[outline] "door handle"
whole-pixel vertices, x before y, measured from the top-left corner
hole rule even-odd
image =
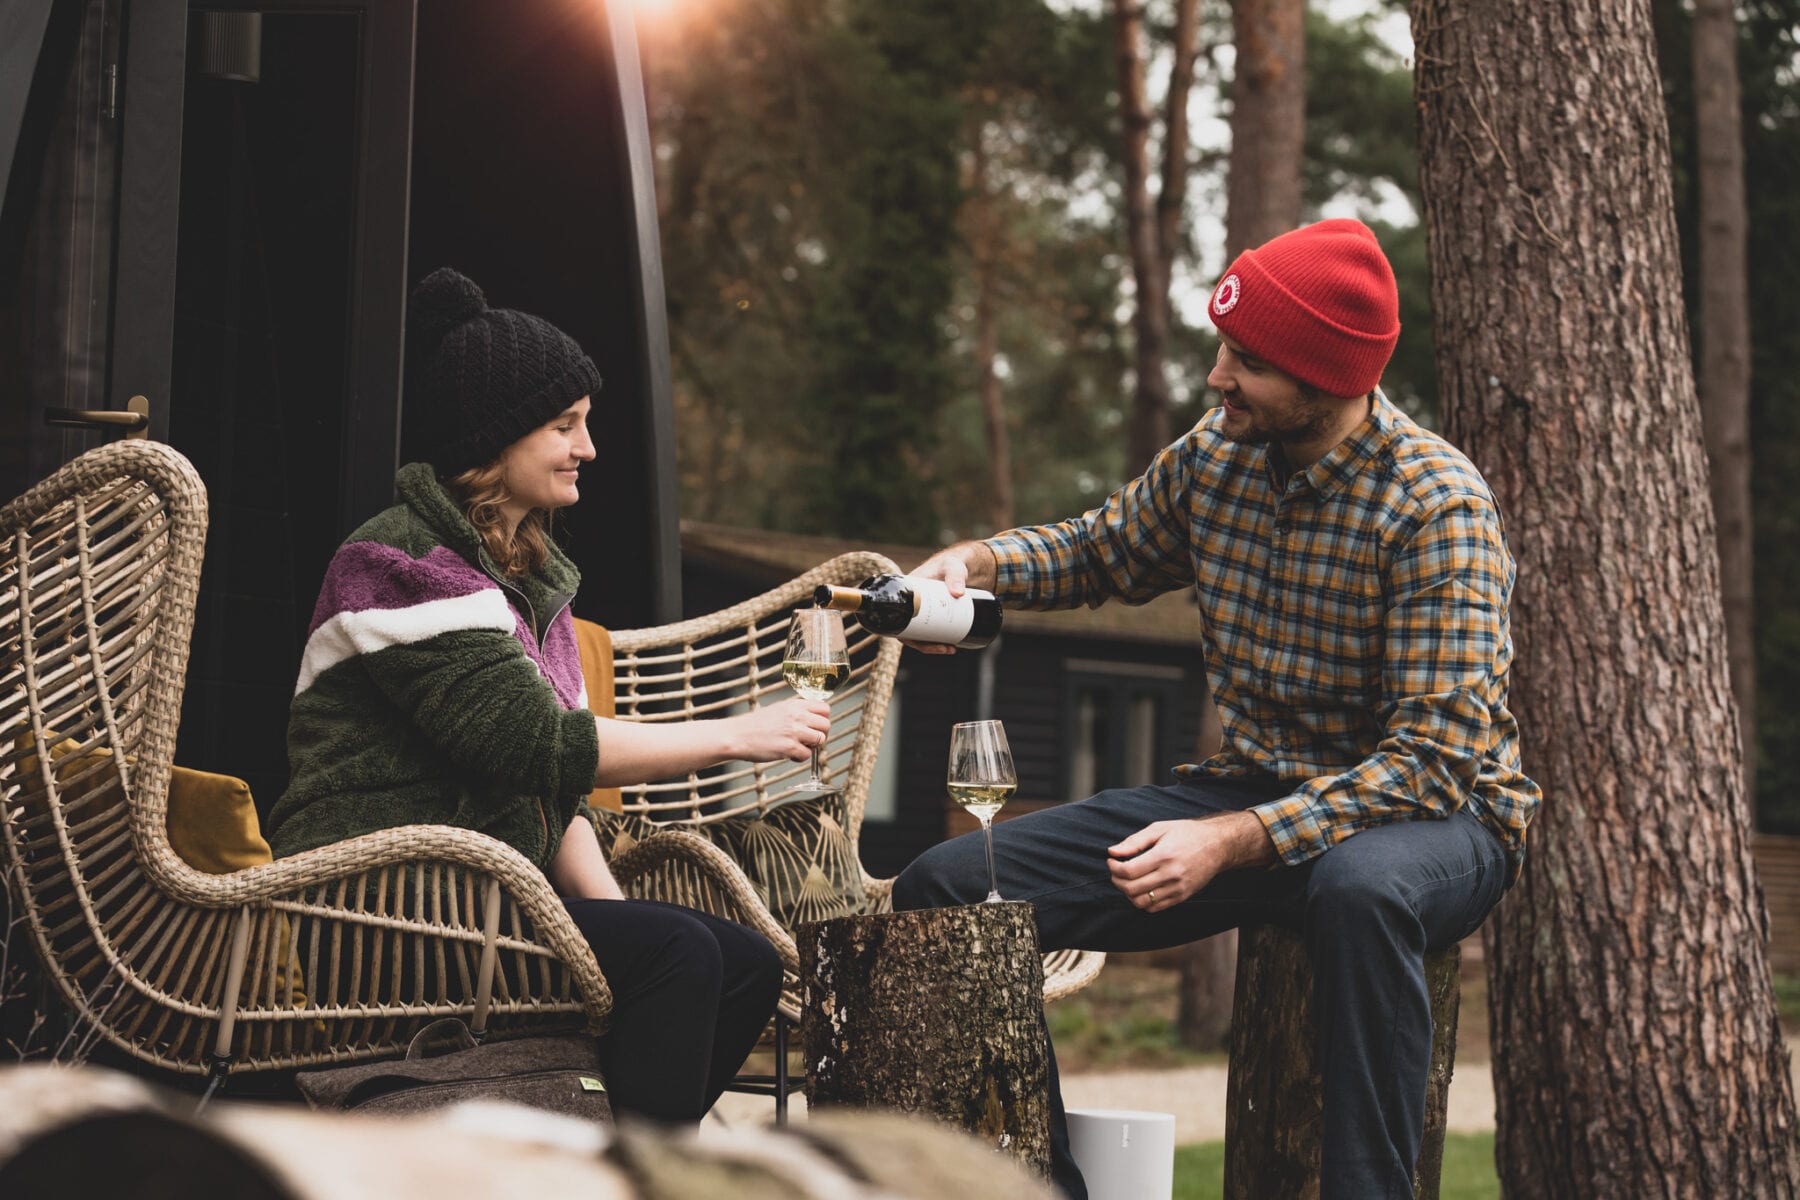
[[[145,396],[139,395],[131,397],[126,410],[88,410],[54,407],[45,409],[46,424],[55,427],[94,429],[123,429],[127,438],[138,439],[148,437],[149,415],[149,401]]]

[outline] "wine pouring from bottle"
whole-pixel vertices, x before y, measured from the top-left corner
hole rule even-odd
[[[968,588],[961,597],[953,597],[943,581],[883,573],[866,580],[858,588],[822,585],[814,591],[815,606],[847,613],[868,632],[912,641],[948,644],[965,650],[986,647],[1001,632],[1002,608],[991,592]]]

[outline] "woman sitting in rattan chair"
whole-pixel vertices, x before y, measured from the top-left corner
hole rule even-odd
[[[272,809],[270,841],[281,857],[375,830],[410,824],[445,824],[479,830],[508,843],[543,869],[591,946],[613,993],[612,1024],[600,1048],[614,1108],[667,1122],[696,1122],[711,1108],[775,1011],[782,965],[767,940],[752,930],[689,908],[624,898],[602,856],[583,802],[589,789],[675,776],[724,760],[805,759],[830,728],[825,704],[794,699],[725,719],[654,726],[596,718],[588,710],[569,606],[579,580],[576,568],[548,537],[548,514],[577,500],[577,471],[597,455],[586,425],[599,371],[571,338],[538,317],[488,306],[474,282],[445,268],[414,289],[409,317],[408,397],[446,425],[430,461],[404,466],[396,478],[400,502],[351,533],[330,563],[309,632],[289,724],[290,787]]]

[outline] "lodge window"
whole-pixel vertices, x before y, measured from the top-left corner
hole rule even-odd
[[[1181,668],[1159,664],[1070,659],[1065,661],[1064,714],[1064,799],[1079,800],[1106,788],[1160,783],[1181,757],[1177,746],[1178,712],[1186,677]]]

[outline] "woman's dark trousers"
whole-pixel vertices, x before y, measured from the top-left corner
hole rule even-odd
[[[1229,871],[1182,905],[1147,916],[1112,885],[1106,849],[1153,822],[1242,810],[1286,794],[1290,788],[1266,781],[1201,780],[1118,790],[999,823],[993,828],[999,887],[1004,898],[1034,903],[1042,948],[1132,952],[1179,945],[1248,923],[1280,923],[1303,933],[1311,960],[1323,1098],[1322,1200],[1411,1198],[1411,1175],[1421,1143],[1432,1025],[1422,960],[1427,952],[1449,946],[1477,928],[1504,890],[1508,864],[1498,841],[1471,815],[1403,821],[1362,831],[1301,866]],[[947,906],[980,901],[988,889],[981,837],[977,833],[934,847],[901,873],[893,892],[896,909]],[[1068,1196],[1083,1199],[1087,1192],[1068,1152],[1067,1129],[1051,1051],[1052,1175]]]
[[[564,900],[565,906],[593,950],[613,995],[611,1025],[599,1048],[613,1110],[668,1123],[697,1123],[711,1108],[752,1049],[776,1008],[782,980],[782,962],[767,939],[751,929],[695,910],[654,901]]]

